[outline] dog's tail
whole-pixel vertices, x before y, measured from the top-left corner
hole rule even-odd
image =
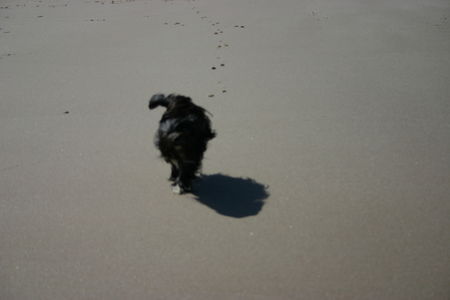
[[[156,94],[152,96],[149,102],[149,109],[153,109],[159,106],[168,107],[169,103],[167,99],[164,94]]]

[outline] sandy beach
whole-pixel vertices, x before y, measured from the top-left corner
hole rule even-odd
[[[0,300],[44,299],[337,299],[448,300],[450,295],[450,5],[446,0],[404,0],[382,1],[346,0],[240,0],[138,0],[134,1],[0,0]],[[196,182],[196,194],[174,195],[168,182],[169,168],[151,142],[163,109],[149,111],[146,104],[153,93],[184,93],[213,114],[212,123],[219,136],[211,142],[203,163],[203,177]]]

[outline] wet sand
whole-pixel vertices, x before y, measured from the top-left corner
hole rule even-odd
[[[105,1],[0,1],[0,299],[439,299],[450,299],[450,4],[446,1],[338,1],[218,1]],[[156,92],[186,94],[210,111],[218,137],[212,141],[204,161],[203,178],[196,183],[197,195],[173,195],[168,182],[169,168],[159,157],[151,141],[162,111],[148,111],[147,100]]]

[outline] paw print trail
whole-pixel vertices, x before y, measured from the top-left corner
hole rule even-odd
[[[182,2],[190,4],[189,8],[188,8],[198,21],[211,28],[211,49],[216,55],[216,61],[206,68],[211,72],[211,76],[216,77],[217,81],[216,87],[206,94],[208,98],[212,99],[217,97],[218,95],[225,94],[229,91],[224,81],[223,72],[225,68],[228,68],[229,62],[226,58],[227,50],[231,45],[226,39],[226,30],[242,30],[246,28],[246,26],[242,24],[229,24],[227,25],[213,17],[204,13],[200,7],[200,1],[193,0],[179,1],[178,3]],[[185,25],[178,22],[174,23],[168,21],[163,24],[168,25],[183,26]],[[161,1],[167,2],[167,0],[163,0]]]

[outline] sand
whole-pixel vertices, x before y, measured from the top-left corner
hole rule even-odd
[[[384,1],[266,0],[124,1],[2,0],[0,10],[0,299],[409,299],[450,299],[450,3],[443,0],[404,0]],[[148,99],[156,92],[186,94],[210,111],[218,137],[211,143],[204,162],[203,179],[196,184],[197,195],[173,195],[168,182],[169,167],[159,159],[151,140],[162,112],[147,110]]]

